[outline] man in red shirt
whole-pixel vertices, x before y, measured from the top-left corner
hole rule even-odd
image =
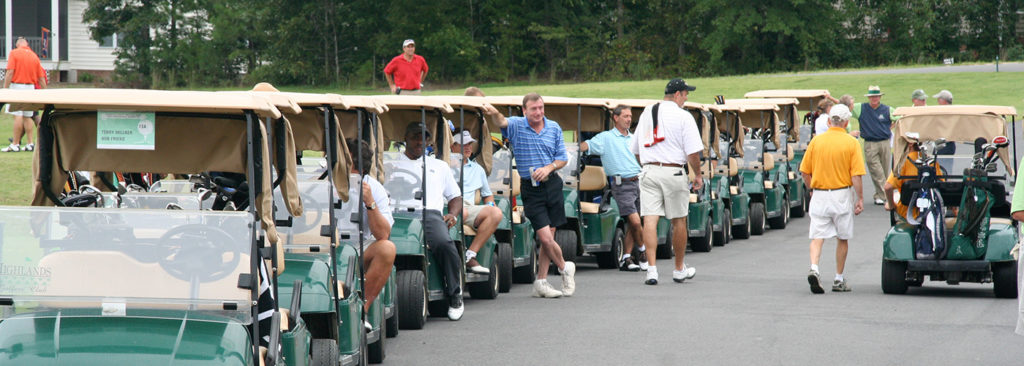
[[[17,48],[9,52],[7,69],[4,79],[4,88],[19,89],[35,89],[37,82],[41,88],[46,88],[46,78],[38,57],[29,47],[27,41],[23,38],[19,38],[16,43]],[[10,111],[7,105],[6,113],[14,115],[14,124],[13,129],[14,137],[10,145],[0,151],[7,152],[16,152],[22,150],[20,145],[23,135],[28,134],[28,143],[23,150],[29,151],[34,149],[33,139],[34,123],[33,119],[34,111]]]
[[[422,86],[422,82],[428,71],[427,63],[423,57],[415,54],[415,42],[411,39],[406,39],[403,43],[403,53],[395,57],[388,63],[384,69],[385,75],[392,93],[399,94],[420,94],[420,90]]]

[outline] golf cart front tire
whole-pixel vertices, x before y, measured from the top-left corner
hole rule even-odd
[[[330,339],[313,339],[311,345],[311,366],[335,366],[339,364],[340,353],[336,340]]]
[[[779,216],[774,218],[768,219],[769,226],[773,229],[782,230],[786,228],[789,218],[789,212],[790,210],[783,207],[780,210],[781,212]],[[782,206],[788,206],[789,198],[788,200],[788,194],[783,197]]]
[[[1017,298],[1018,294],[1017,281],[1017,260],[1010,262],[1004,262],[992,263],[993,283],[993,289],[996,298]]]
[[[700,237],[688,237],[691,247],[694,252],[710,252],[713,246],[712,239],[712,231],[713,227],[710,219],[711,217],[709,214],[708,220],[706,220],[705,226],[704,235]]]
[[[417,270],[401,270],[397,272],[397,283],[398,295],[397,302],[399,321],[399,325],[401,329],[422,329],[425,322],[426,322],[427,300],[426,286],[424,272]]]
[[[513,269],[513,279],[515,283],[525,284],[529,284],[535,281],[538,268],[538,253],[534,251],[530,254],[528,265],[517,267]]]
[[[499,280],[500,274],[497,267],[498,258],[497,253],[493,253],[490,263],[488,267],[489,272],[487,281],[466,283],[466,287],[471,297],[475,299],[496,299],[499,293]]]
[[[376,342],[367,345],[367,359],[369,363],[374,364],[378,364],[382,363],[386,357],[386,341],[385,341],[387,337],[383,334],[381,334]],[[381,316],[381,320],[380,324],[383,324],[383,312],[380,312]]]
[[[764,234],[766,230],[765,225],[765,219],[766,213],[764,203],[760,202],[752,202],[750,205],[750,215],[749,222],[750,220],[751,233],[754,235],[760,235]]]
[[[554,238],[556,243],[558,244],[562,252],[563,260],[576,262],[577,252],[577,247],[578,237],[576,231],[565,229],[556,230]]]
[[[882,287],[883,293],[890,294],[905,294],[908,288],[908,284],[906,280],[907,262],[903,261],[897,261],[883,260],[881,273]]]
[[[618,265],[618,259],[622,257],[623,253],[623,245],[625,238],[624,228],[620,226],[615,228],[612,238],[611,247],[608,252],[599,252],[595,254],[597,261],[598,267],[604,269],[615,269]]]
[[[510,291],[513,282],[514,262],[512,247],[510,243],[498,243],[498,280],[499,292],[506,293]]]

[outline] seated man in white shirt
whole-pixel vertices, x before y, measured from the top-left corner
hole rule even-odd
[[[467,130],[454,137],[454,142],[451,148],[453,153],[461,154],[464,163],[461,175],[463,196],[463,222],[472,226],[476,231],[476,235],[465,254],[467,271],[472,273],[489,274],[489,270],[481,265],[475,258],[478,252],[484,244],[494,233],[503,216],[500,210],[496,206],[485,171],[480,165],[470,159],[473,151],[473,145],[476,141]],[[480,191],[482,205],[475,204],[476,191]],[[453,174],[458,182],[460,175],[458,169],[453,169]]]
[[[368,228],[369,237],[364,240],[363,268],[365,268],[365,293],[366,301],[364,305],[364,310],[368,311],[374,300],[381,292],[389,277],[396,255],[396,247],[389,239],[391,230],[394,220],[387,192],[381,183],[368,174],[373,160],[373,152],[366,142],[348,139],[347,144],[353,161],[350,165],[350,174],[358,174],[362,176],[362,187],[354,185],[350,187],[349,196],[350,203],[358,204],[359,196],[361,191],[364,209],[361,209],[364,223]],[[362,168],[358,167],[361,155]]]
[[[457,222],[456,218],[462,213],[462,201],[461,192],[448,164],[431,156],[424,156],[426,148],[425,140],[430,142],[431,134],[420,121],[408,123],[404,133],[405,150],[394,163],[396,167],[417,175],[423,174],[423,164],[426,164],[426,177],[419,177],[428,182],[425,194],[426,205],[422,225],[427,246],[440,266],[445,282],[445,292],[450,304],[448,314],[449,319],[454,321],[460,319],[464,311],[461,287],[461,259],[448,230]],[[449,214],[441,216],[446,203]]]

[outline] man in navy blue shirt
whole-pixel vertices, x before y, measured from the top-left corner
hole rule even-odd
[[[885,203],[885,197],[883,187],[890,173],[892,158],[890,140],[892,136],[890,128],[893,120],[892,108],[880,102],[883,94],[879,86],[869,86],[868,93],[864,95],[868,98],[869,103],[856,103],[851,110],[853,117],[858,119],[860,126],[860,135],[864,140],[864,158],[875,190],[874,197],[874,205],[881,205]]]
[[[530,220],[540,244],[537,279],[534,283],[533,297],[549,297],[572,296],[575,289],[574,274],[576,265],[570,261],[564,261],[561,249],[555,241],[554,236],[557,227],[566,223],[562,192],[563,180],[557,175],[557,170],[565,166],[568,160],[562,131],[557,122],[547,119],[544,114],[544,102],[538,93],[531,93],[524,96],[523,103],[523,117],[511,117],[507,119],[491,106],[485,107],[485,113],[496,121],[503,134],[507,136],[515,156],[518,173],[523,178],[521,182],[521,194],[524,204],[525,214]],[[555,290],[546,280],[549,263],[553,261],[562,277],[562,291]]]

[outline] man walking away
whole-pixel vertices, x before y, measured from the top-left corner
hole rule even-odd
[[[672,276],[675,282],[680,283],[695,276],[695,268],[685,266],[684,259],[688,236],[687,221],[690,190],[687,173],[684,169],[684,164],[689,163],[690,171],[694,172],[693,189],[700,190],[703,185],[703,179],[700,167],[699,154],[703,149],[700,133],[692,115],[682,109],[690,91],[694,91],[695,87],[686,84],[684,80],[676,78],[669,81],[664,92],[664,100],[644,109],[639,119],[636,131],[630,141],[630,151],[637,156],[643,168],[640,177],[640,210],[643,217],[643,243],[657,243],[657,224],[662,215],[671,221],[673,237],[668,239],[675,250],[675,269]],[[649,256],[645,284],[656,285],[659,277],[656,266],[656,256]]]
[[[812,193],[809,212],[810,220],[810,270],[807,277],[812,293],[817,294],[825,293],[820,283],[819,262],[824,240],[833,237],[837,237],[836,262],[836,273],[832,290],[838,292],[846,292],[851,291],[843,275],[848,249],[848,241],[853,236],[853,216],[863,212],[862,177],[865,173],[864,162],[857,140],[845,132],[852,113],[844,104],[833,106],[830,118],[830,130],[812,139],[807,149],[800,168],[805,183]]]
[[[19,90],[27,90],[36,89],[36,83],[43,89],[47,86],[45,73],[37,56],[29,47],[28,42],[23,38],[19,38],[16,42],[16,49],[9,52],[6,76],[4,80],[4,88]],[[13,132],[14,136],[9,146],[0,150],[4,152],[17,152],[22,150],[21,145],[22,137],[27,133],[29,143],[25,146],[24,151],[32,151],[34,147],[33,141],[34,123],[32,111],[10,111],[8,104],[5,108],[5,112],[14,116]]]

